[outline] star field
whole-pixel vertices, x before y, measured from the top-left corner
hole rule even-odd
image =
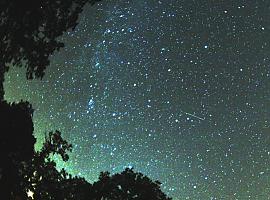
[[[151,178],[161,180],[164,192],[176,199],[253,199],[269,199],[270,193],[270,43],[270,3],[262,0],[210,1],[171,0],[121,1],[104,0],[93,7],[86,7],[80,17],[79,24],[75,30],[68,32],[61,38],[66,45],[62,50],[51,56],[51,65],[47,68],[45,77],[41,80],[26,81],[22,69],[13,69],[6,75],[5,90],[5,98],[9,101],[29,100],[34,106],[35,133],[38,139],[37,149],[39,148],[45,133],[56,129],[61,131],[63,135],[73,146],[70,160],[65,164],[56,157],[58,165],[74,175],[84,176],[90,183],[96,180],[100,171],[120,172],[127,167],[133,167]]]

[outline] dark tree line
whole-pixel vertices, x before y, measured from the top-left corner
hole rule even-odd
[[[32,196],[36,200],[99,200],[103,199],[120,200],[127,200],[131,199],[144,200],[170,200],[160,189],[160,182],[153,181],[143,174],[135,172],[131,169],[127,169],[121,173],[111,175],[107,172],[102,172],[97,182],[91,184],[83,178],[70,175],[63,168],[60,172],[56,168],[56,163],[51,159],[51,155],[58,154],[64,161],[68,161],[68,154],[72,149],[72,145],[63,139],[60,132],[50,132],[47,136],[41,150],[35,152],[34,147],[36,140],[33,134],[34,129],[32,120],[33,110],[30,103],[22,101],[18,103],[7,103],[4,99],[4,90],[3,85],[5,72],[7,72],[11,66],[24,67],[27,69],[26,75],[27,79],[40,78],[44,76],[46,67],[49,65],[49,57],[54,51],[58,50],[65,45],[56,39],[69,29],[74,29],[77,24],[78,17],[86,3],[93,4],[100,0],[57,0],[53,1],[45,0],[28,0],[24,1],[16,0],[0,0],[0,103],[0,154],[1,158],[0,167],[0,199],[7,200],[21,200],[32,199]]]

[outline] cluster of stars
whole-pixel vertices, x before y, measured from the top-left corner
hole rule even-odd
[[[109,0],[104,0],[93,7],[86,7],[80,18],[78,27],[72,32],[68,32],[61,38],[66,44],[64,49],[52,56],[50,65],[43,80],[26,81],[22,71],[14,70],[7,74],[5,83],[6,99],[10,101],[29,100],[34,106],[35,133],[38,138],[37,148],[40,147],[44,133],[56,129],[60,130],[66,139],[73,144],[73,151],[69,162],[64,163],[56,156],[58,167],[63,167],[73,174],[85,177],[90,182],[95,181],[101,171],[119,172],[128,167],[142,172],[151,178],[160,180],[164,191],[175,199],[267,199],[270,191],[269,179],[270,167],[269,149],[270,105],[270,68],[269,47],[270,7],[264,1],[222,1],[218,3],[211,1],[127,1],[117,2]]]

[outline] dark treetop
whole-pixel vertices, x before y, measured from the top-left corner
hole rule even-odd
[[[0,80],[2,84],[4,77],[3,73],[8,70],[8,66],[13,65],[20,66],[24,66],[28,69],[26,75],[28,79],[32,79],[34,77],[42,78],[44,75],[44,70],[49,64],[49,57],[54,51],[59,49],[64,46],[64,43],[57,41],[57,38],[70,28],[74,29],[77,24],[78,17],[82,10],[83,6],[87,3],[93,4],[99,0],[60,0],[56,1],[42,0],[29,0],[25,1],[7,0],[0,0],[0,14],[1,18],[0,25],[0,40]],[[0,97],[3,98],[3,89],[1,85]]]

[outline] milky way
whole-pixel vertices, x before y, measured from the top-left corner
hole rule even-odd
[[[112,1],[104,0],[93,7],[86,7],[80,17],[79,24],[75,30],[67,32],[60,40],[65,41],[65,48],[51,56],[51,64],[47,69],[43,80],[25,81],[23,70],[13,69],[6,76],[5,88],[6,92],[5,98],[10,101],[29,100],[34,106],[35,135],[39,138],[38,148],[46,131],[60,130],[65,138],[74,145],[70,160],[66,164],[56,158],[59,167],[63,167],[72,174],[82,176],[91,182],[96,180],[100,171],[120,172],[127,167],[132,167],[153,179],[161,180],[163,190],[175,199],[268,199],[270,192],[270,25],[270,3],[266,1],[225,0],[221,1],[162,0]]]

